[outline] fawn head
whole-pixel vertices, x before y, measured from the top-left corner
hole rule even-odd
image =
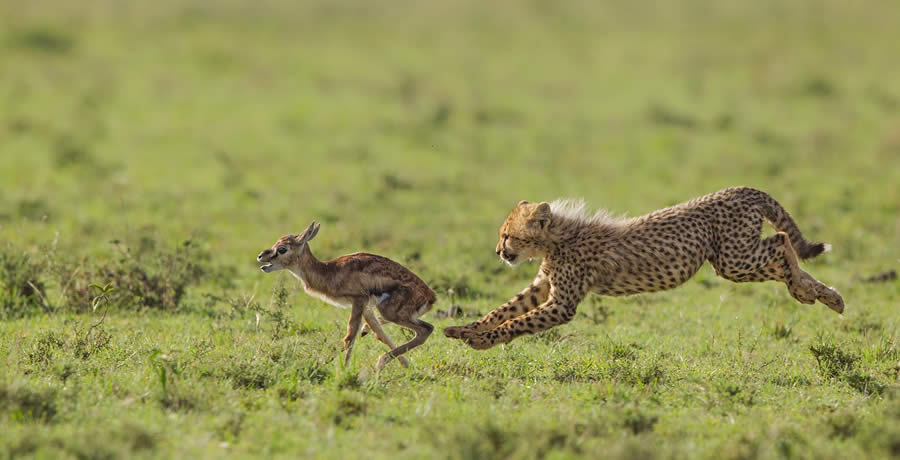
[[[262,271],[268,273],[283,269],[299,261],[299,257],[307,243],[315,237],[319,229],[319,224],[313,221],[305,231],[297,235],[286,235],[280,238],[272,247],[261,252],[257,257],[257,261],[264,264],[260,267]]]

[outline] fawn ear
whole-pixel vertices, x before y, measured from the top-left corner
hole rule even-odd
[[[546,202],[541,202],[534,211],[531,216],[531,221],[535,223],[541,230],[545,229],[549,223],[551,218],[551,210],[549,204]]]
[[[320,224],[314,221],[313,221],[310,226],[308,230],[308,235],[306,239],[307,242],[313,239],[317,234],[318,233],[320,228]]]
[[[320,226],[317,222],[313,221],[307,228],[305,231],[296,237],[297,243],[298,245],[302,245],[308,242],[314,238],[318,232]]]

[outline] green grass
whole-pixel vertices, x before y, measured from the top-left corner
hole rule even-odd
[[[861,282],[900,265],[900,41],[897,2],[509,2],[154,2],[0,3],[0,362],[0,452],[7,456],[102,458],[128,457],[481,458],[585,457],[642,458],[823,458],[886,457],[900,454],[899,282]],[[380,253],[408,265],[440,293],[437,309],[446,309],[451,286],[465,312],[485,314],[527,285],[537,267],[504,268],[493,253],[497,227],[516,202],[581,195],[594,206],[635,216],[731,185],[749,185],[768,191],[791,212],[808,238],[833,243],[834,251],[804,265],[806,270],[843,293],[848,307],[842,318],[822,306],[800,306],[779,283],[734,284],[716,277],[709,266],[678,290],[625,298],[588,298],[573,323],[481,353],[440,335],[440,328],[466,321],[426,317],[439,331],[411,354],[409,371],[393,363],[377,376],[373,365],[383,346],[368,336],[360,340],[348,369],[338,359],[348,313],[306,296],[288,274],[265,275],[256,268],[255,255],[285,233],[302,231],[312,219],[323,223],[312,249],[323,259],[358,250]],[[396,326],[387,327],[395,342],[410,336]],[[93,301],[106,283],[115,289],[103,301]]]

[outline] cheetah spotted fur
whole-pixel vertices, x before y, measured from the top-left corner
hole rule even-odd
[[[551,203],[520,202],[500,228],[496,253],[512,266],[531,259],[543,259],[538,273],[531,285],[508,302],[471,324],[445,328],[445,336],[462,340],[474,348],[484,349],[510,341],[522,335],[540,332],[573,320],[578,305],[588,293],[618,296],[671,289],[690,279],[707,260],[719,276],[735,282],[749,282],[773,280],[784,282],[792,296],[801,303],[812,304],[818,300],[840,314],[844,308],[843,298],[835,290],[824,285],[799,267],[798,261],[816,256],[829,249],[828,245],[807,241],[785,209],[766,193],[749,187],[732,187],[635,218],[615,218],[604,212],[587,216],[582,202],[562,200]],[[763,219],[770,222],[778,232],[772,236],[761,239]]]

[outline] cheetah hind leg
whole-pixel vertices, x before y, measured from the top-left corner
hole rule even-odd
[[[816,299],[838,313],[842,313],[844,308],[844,302],[840,294],[834,289],[824,285],[799,267],[797,255],[786,233],[781,232],[762,241],[762,247],[774,246],[774,256],[763,266],[754,272],[744,277],[739,281],[758,281],[775,280],[785,282],[791,295],[799,302],[805,304],[814,304]]]

